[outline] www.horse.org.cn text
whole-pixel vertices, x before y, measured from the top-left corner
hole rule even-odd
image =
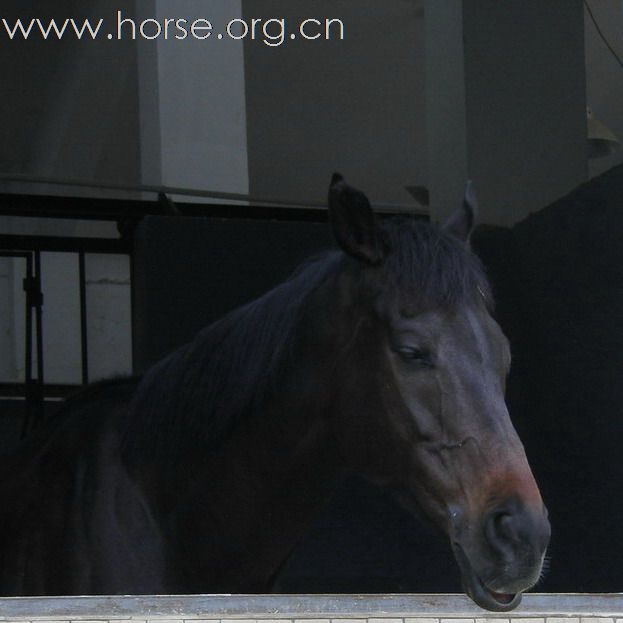
[[[105,19],[77,19],[73,18],[59,19],[1,19],[0,37],[15,41],[39,38],[45,40],[72,39],[82,41],[105,39],[112,41],[133,40],[156,40],[175,41],[196,40],[201,41],[246,40],[260,42],[270,47],[279,47],[290,41],[301,40],[315,42],[321,41],[344,40],[346,35],[345,23],[340,18],[306,18],[290,25],[285,18],[233,18],[219,25],[207,18],[181,18],[172,17],[137,19],[125,16],[121,11],[117,11],[114,21],[109,22]],[[112,22],[112,29],[107,29],[106,24]]]

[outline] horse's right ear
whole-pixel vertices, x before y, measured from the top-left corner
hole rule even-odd
[[[383,258],[383,247],[379,228],[373,211],[369,201],[362,192],[347,185],[340,173],[334,173],[329,190],[329,217],[336,240],[341,248],[347,253],[369,264],[374,265],[380,263]]]
[[[472,182],[468,181],[465,187],[465,193],[462,206],[444,223],[443,230],[465,244],[469,245],[469,240],[475,226],[478,213],[478,204]]]

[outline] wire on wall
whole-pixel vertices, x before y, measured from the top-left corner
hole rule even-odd
[[[623,62],[617,53],[607,39],[603,33],[595,17],[589,4],[588,0],[584,0],[584,5],[600,37],[608,49],[621,67],[623,68]]]

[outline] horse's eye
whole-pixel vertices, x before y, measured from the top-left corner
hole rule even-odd
[[[395,350],[401,359],[409,363],[416,364],[425,367],[433,367],[433,365],[430,353],[426,350],[412,347],[397,347]]]

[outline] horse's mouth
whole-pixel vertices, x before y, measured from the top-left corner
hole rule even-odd
[[[466,555],[461,546],[457,543],[452,543],[452,548],[461,572],[464,589],[466,593],[476,604],[482,608],[490,611],[503,612],[512,610],[518,606],[522,598],[522,593],[511,594],[499,593],[487,587],[474,571]]]

